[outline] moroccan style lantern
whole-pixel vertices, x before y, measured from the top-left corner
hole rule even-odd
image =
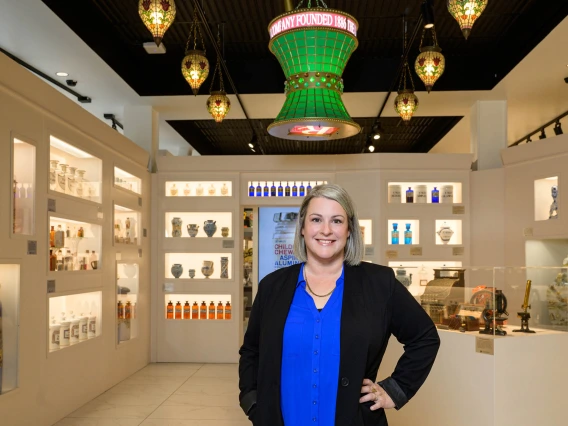
[[[198,94],[199,89],[208,76],[210,67],[207,59],[202,35],[200,29],[200,24],[197,18],[197,8],[194,11],[194,20],[193,20],[185,50],[186,56],[183,58],[181,67],[183,76],[190,85],[195,96]],[[198,35],[201,40],[202,50],[197,50],[197,41]],[[189,50],[190,42],[193,36],[193,50]]]
[[[488,0],[448,0],[447,5],[449,12],[459,24],[463,34],[466,39],[467,40],[471,32],[472,27],[487,6]]]
[[[362,128],[350,118],[341,97],[344,87],[342,75],[349,58],[358,46],[357,33],[358,23],[352,16],[341,11],[327,9],[326,4],[320,5],[320,1],[316,0],[317,7],[311,9],[311,0],[305,8],[300,8],[302,1],[296,9],[278,16],[269,25],[270,42],[268,47],[278,60],[286,76],[285,87],[286,100],[280,112],[273,123],[267,129],[271,135],[285,139],[302,140],[324,140],[345,138],[358,134]]]
[[[210,95],[207,101],[207,108],[209,113],[210,113],[217,123],[221,123],[230,110],[231,103],[224,89],[223,77],[221,67],[221,59],[218,55],[217,62],[211,82]],[[220,86],[219,91],[213,91],[214,80],[217,73],[219,74]],[[220,35],[218,29],[217,40],[218,45],[220,46]]]
[[[414,85],[408,62],[405,62],[403,69],[399,86],[398,95],[395,99],[394,104],[395,110],[405,123],[406,125],[410,121],[415,111],[417,110],[419,103],[418,97],[414,94]],[[406,84],[406,76],[408,73],[412,85],[412,89],[407,89]]]
[[[174,21],[176,13],[176,8],[174,0],[139,0],[139,14],[144,24],[152,34],[155,42],[159,47],[165,33]]]
[[[422,35],[420,46],[420,53],[415,62],[415,71],[425,85],[429,94],[435,83],[443,73],[445,69],[445,57],[441,54],[442,49],[438,46],[435,29],[432,27],[433,42],[433,46],[423,46],[424,36],[427,30],[425,29]]]

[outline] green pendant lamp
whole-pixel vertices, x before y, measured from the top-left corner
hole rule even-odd
[[[325,140],[346,138],[358,134],[362,128],[350,118],[341,97],[344,89],[342,74],[351,55],[356,49],[358,45],[357,35],[358,23],[352,16],[341,11],[328,9],[323,1],[316,0],[316,7],[312,8],[309,0],[306,8],[301,8],[303,0],[295,10],[283,14],[274,19],[268,26],[270,37],[269,49],[277,58],[286,76],[285,88],[286,100],[283,107],[273,123],[267,128],[270,134],[279,138],[297,140]]]

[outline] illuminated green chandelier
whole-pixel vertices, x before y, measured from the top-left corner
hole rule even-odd
[[[139,0],[139,14],[144,24],[152,34],[155,42],[158,47],[161,43],[165,33],[174,21],[176,14],[176,8],[174,0]]]
[[[448,0],[447,5],[449,12],[459,24],[466,41],[471,31],[472,27],[487,6],[488,0]]]
[[[270,37],[269,49],[277,58],[286,76],[285,87],[286,100],[280,112],[273,123],[267,129],[271,135],[285,139],[302,140],[324,140],[345,138],[358,134],[362,128],[350,118],[341,97],[344,89],[342,75],[349,59],[358,46],[357,34],[358,23],[352,16],[341,11],[328,9],[324,1],[316,0],[316,7],[312,9],[310,0],[305,8],[300,8],[305,0],[301,0],[295,10],[283,14],[274,19],[268,26]]]

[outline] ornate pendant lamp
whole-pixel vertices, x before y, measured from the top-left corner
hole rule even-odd
[[[415,111],[418,109],[419,103],[418,97],[414,94],[414,85],[408,62],[404,63],[403,74],[399,86],[398,95],[395,99],[394,104],[395,110],[405,123],[408,123],[411,119]],[[412,89],[406,89],[406,78],[407,72],[410,77]]]
[[[442,49],[438,46],[435,28],[431,28],[433,39],[433,46],[423,46],[424,38],[427,29],[423,29],[422,38],[420,44],[420,53],[417,58],[415,64],[415,71],[425,85],[429,94],[435,83],[443,73],[445,69],[445,57],[441,54]]]
[[[447,6],[450,13],[459,24],[463,34],[466,39],[467,40],[473,26],[486,7],[489,0],[447,0]]]
[[[174,21],[176,13],[176,8],[174,0],[139,0],[139,14],[144,24],[152,34],[155,42],[159,47],[165,33]]]
[[[221,67],[221,59],[219,55],[217,58],[217,62],[211,82],[210,95],[207,101],[207,108],[209,113],[210,113],[217,123],[221,123],[230,110],[231,103],[224,89],[223,77]],[[213,91],[213,87],[216,73],[219,73],[220,87],[219,91]],[[217,42],[220,47],[220,34],[218,28]]]
[[[362,128],[350,118],[341,97],[344,88],[342,74],[351,55],[358,46],[357,34],[358,24],[355,18],[341,11],[328,9],[324,1],[316,0],[316,7],[312,8],[309,0],[306,8],[300,8],[305,0],[301,0],[295,10],[280,15],[271,22],[268,27],[270,38],[269,48],[279,61],[286,77],[285,86],[286,102],[273,123],[267,129],[271,135],[285,139],[302,140],[324,140],[345,138],[358,134]]]
[[[210,68],[208,60],[205,55],[206,53],[200,28],[200,24],[197,18],[197,10],[195,7],[194,12],[194,17],[187,42],[185,52],[186,56],[183,58],[181,67],[183,76],[190,85],[195,96],[198,94],[199,89],[208,76]],[[198,34],[201,41],[202,50],[197,49]],[[193,50],[188,49],[193,35]]]

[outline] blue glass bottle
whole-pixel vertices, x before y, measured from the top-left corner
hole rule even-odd
[[[290,196],[290,189],[289,182],[287,182],[285,188],[285,196],[288,197]]]
[[[312,189],[311,182],[308,182],[308,184],[306,188],[306,195],[308,195],[311,191]]]
[[[391,233],[391,244],[396,245],[400,244],[399,243],[399,236],[398,225],[397,223],[393,223],[393,230]]]
[[[412,231],[410,230],[411,224],[406,224],[406,230],[404,233],[404,243],[407,244],[412,244]]]
[[[249,197],[254,197],[255,195],[255,188],[252,181],[251,184],[249,187]]]
[[[261,197],[262,195],[262,188],[260,184],[260,182],[258,182],[258,184],[256,188],[256,195],[257,197]]]
[[[304,197],[305,195],[305,188],[303,182],[301,182],[301,184],[299,188],[299,195],[300,197]]]
[[[410,186],[406,192],[406,203],[413,203],[414,201],[414,192]]]
[[[434,188],[431,193],[432,195],[432,203],[439,203],[439,191],[436,186]]]
[[[292,188],[292,196],[297,197],[298,195],[298,188],[295,181],[294,184]]]
[[[269,195],[269,188],[267,184],[267,182],[265,182],[265,184],[263,188],[263,195],[264,197],[268,197]]]
[[[276,197],[276,189],[275,184],[273,181],[272,184],[270,191],[270,196],[272,197]]]
[[[278,192],[278,197],[282,197],[284,193],[283,192],[284,190],[282,186],[281,182],[279,183]]]

